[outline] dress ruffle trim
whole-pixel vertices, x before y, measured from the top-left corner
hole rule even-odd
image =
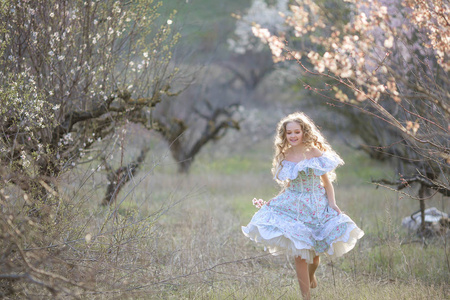
[[[264,226],[261,227],[254,224],[250,224],[246,227],[242,225],[242,230],[245,235],[255,242],[263,244],[268,251],[273,255],[280,255],[284,254],[295,257],[299,256],[308,263],[313,263],[313,258],[322,253],[316,253],[313,246],[305,241],[299,240],[293,237],[289,237],[284,234],[279,229],[275,228],[271,230],[267,230]],[[348,226],[346,232],[332,242],[329,248],[325,253],[332,258],[336,258],[339,257],[353,249],[358,239],[362,238],[365,233],[352,222],[347,222]]]
[[[298,163],[284,160],[282,163],[282,168],[278,174],[277,179],[282,181],[287,180],[292,180],[297,178],[299,172],[303,171],[308,172],[308,169],[314,169],[314,174],[320,176],[333,170],[340,165],[344,165],[344,161],[337,155],[329,151],[324,151],[321,156],[303,160]]]
[[[364,236],[364,232],[354,224],[349,227],[344,235],[332,242],[329,249],[326,253],[330,258],[336,258],[341,256],[353,249],[356,244],[357,240]]]

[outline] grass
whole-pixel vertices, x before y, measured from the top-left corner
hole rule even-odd
[[[284,257],[272,257],[241,234],[240,226],[247,224],[256,210],[250,202],[253,197],[269,199],[279,191],[270,174],[270,141],[265,140],[257,143],[247,151],[233,150],[232,145],[223,144],[207,147],[197,159],[189,176],[175,174],[170,159],[138,188],[130,201],[146,198],[152,199],[144,206],[155,208],[168,198],[183,200],[169,211],[159,222],[163,233],[159,242],[166,245],[162,248],[170,255],[162,260],[161,275],[165,283],[156,285],[152,293],[137,294],[142,298],[169,299],[299,299],[299,293],[292,262]],[[349,254],[333,262],[324,257],[318,270],[319,288],[313,291],[313,299],[449,299],[449,275],[443,239],[427,240],[428,246],[406,232],[400,225],[402,217],[411,213],[415,202],[408,199],[401,199],[397,193],[370,184],[371,177],[386,176],[390,171],[389,166],[371,162],[366,156],[346,150],[342,152],[346,165],[339,170],[336,192],[339,205],[361,226],[366,235]]]
[[[256,210],[250,202],[254,197],[268,200],[279,192],[271,174],[271,142],[269,138],[249,143],[243,148],[226,139],[214,145],[207,146],[196,159],[189,175],[176,174],[176,164],[166,154],[166,147],[156,136],[151,136],[152,152],[137,177],[124,188],[115,204],[109,208],[100,207],[103,176],[84,176],[87,180],[75,195],[77,175],[79,180],[92,167],[82,166],[67,185],[66,197],[70,199],[67,208],[67,218],[62,226],[53,228],[51,233],[58,237],[56,228],[61,228],[60,239],[80,239],[62,252],[64,259],[70,258],[73,276],[79,280],[88,279],[95,292],[86,291],[80,295],[85,298],[95,299],[299,299],[299,291],[292,260],[285,257],[274,257],[264,252],[263,248],[244,237],[239,227],[247,224]],[[387,189],[375,187],[370,181],[374,173],[385,177],[390,171],[389,166],[373,162],[363,155],[344,148],[341,152],[347,164],[338,170],[337,200],[340,207],[367,233],[351,252],[333,262],[324,256],[317,272],[319,287],[311,292],[314,299],[449,299],[449,271],[444,240],[439,238],[426,240],[426,244],[400,227],[401,219],[415,209],[415,202]],[[125,162],[132,159],[133,147],[142,140],[142,135],[131,135],[125,146]],[[86,234],[95,235],[103,225],[107,228],[91,243],[84,242]],[[433,199],[434,206],[445,203],[444,199]],[[118,161],[121,157],[116,153],[113,158]]]

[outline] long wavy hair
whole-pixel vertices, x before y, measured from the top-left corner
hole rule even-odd
[[[277,126],[277,132],[275,136],[274,144],[275,152],[272,165],[272,173],[277,181],[282,185],[286,184],[277,178],[281,168],[281,163],[285,158],[286,151],[291,147],[286,137],[286,127],[288,123],[295,122],[299,124],[303,133],[302,138],[302,142],[307,147],[315,147],[324,152],[330,152],[339,157],[337,153],[333,150],[312,120],[308,116],[301,112],[296,112],[287,116],[280,120]],[[330,180],[333,181],[336,177],[334,171],[329,174]]]

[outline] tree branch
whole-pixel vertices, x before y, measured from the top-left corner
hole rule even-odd
[[[435,190],[435,191],[440,193],[445,196],[450,197],[450,189],[438,184],[423,176],[419,175],[413,175],[415,176],[407,177],[403,177],[398,180],[395,181],[391,181],[386,179],[372,180],[373,183],[380,183],[390,185],[397,185],[396,190],[400,191],[401,190],[405,188],[410,186],[413,183],[417,182],[426,187]]]

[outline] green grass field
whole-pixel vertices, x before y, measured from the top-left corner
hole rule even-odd
[[[88,299],[299,299],[300,295],[292,258],[272,256],[242,234],[241,227],[249,222],[256,210],[251,201],[254,197],[268,200],[280,191],[270,172],[272,151],[272,139],[265,134],[253,139],[252,133],[244,131],[231,133],[217,143],[207,145],[195,159],[190,175],[177,174],[177,163],[170,158],[167,146],[156,133],[145,132],[138,128],[129,128],[125,141],[109,156],[110,162],[117,168],[121,161],[126,164],[138,155],[138,150],[144,142],[151,146],[151,151],[139,172],[120,192],[116,202],[106,207],[100,205],[106,186],[104,173],[91,171],[98,168],[99,161],[81,165],[60,179],[61,196],[48,199],[38,207],[45,216],[37,227],[28,221],[21,242],[32,257],[40,259],[48,272],[55,272],[75,282],[82,282],[88,289],[78,289],[78,297]],[[312,291],[312,299],[449,299],[449,248],[447,238],[437,237],[423,240],[401,227],[401,219],[418,209],[418,202],[386,188],[376,188],[370,179],[393,176],[389,164],[381,164],[371,160],[362,153],[347,148],[336,141],[331,141],[347,163],[337,170],[336,197],[339,206],[365,231],[365,235],[351,252],[333,261],[323,256],[317,272],[319,287]],[[4,215],[24,208],[23,198],[18,190],[9,206],[3,207]],[[20,295],[27,298],[46,294],[35,285],[22,284]],[[426,204],[447,211],[448,199],[436,197]],[[18,220],[16,226],[26,226]]]
[[[215,145],[208,145],[196,160],[189,175],[176,174],[176,165],[169,156],[155,165],[155,161],[147,161],[135,183],[147,175],[137,186],[129,184],[119,196],[119,213],[124,216],[131,211],[141,216],[157,211],[162,207],[176,203],[156,220],[153,235],[140,241],[133,253],[141,252],[139,261],[145,267],[137,273],[123,274],[123,285],[133,281],[136,287],[120,293],[120,298],[133,299],[299,299],[300,295],[291,258],[269,256],[261,246],[256,245],[243,236],[240,227],[247,224],[256,210],[251,201],[254,197],[268,200],[278,193],[278,187],[271,177],[271,140],[264,139],[252,144],[244,151],[224,140]],[[311,292],[314,299],[449,299],[449,275],[448,256],[450,248],[444,238],[427,239],[426,244],[416,236],[405,231],[401,226],[401,219],[419,208],[416,202],[387,189],[379,188],[370,183],[371,179],[390,175],[390,166],[371,161],[365,155],[345,148],[339,150],[347,163],[337,171],[338,179],[336,190],[338,204],[365,232],[365,236],[350,253],[334,261],[324,256],[318,270],[319,287]],[[430,201],[427,205],[442,206],[448,201],[439,198]],[[154,158],[160,158],[166,150],[161,146],[159,154],[155,153]],[[100,209],[91,203],[91,210]]]

